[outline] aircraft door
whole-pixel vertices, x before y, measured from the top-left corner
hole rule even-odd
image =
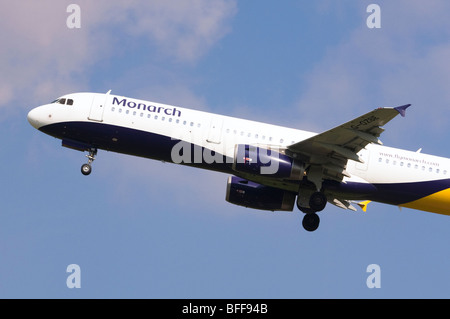
[[[210,127],[208,135],[207,142],[211,143],[220,144],[221,142],[223,119],[219,117],[215,117],[211,119]]]
[[[88,119],[94,121],[102,122],[103,120],[103,115],[106,102],[106,99],[108,95],[102,94],[95,94],[92,102]]]

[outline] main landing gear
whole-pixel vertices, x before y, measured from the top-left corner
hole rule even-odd
[[[314,212],[312,213],[306,213],[302,221],[302,225],[304,228],[306,230],[310,232],[314,231],[318,228],[320,221],[320,220],[319,216],[315,213]]]
[[[302,223],[304,229],[311,232],[316,230],[318,227],[320,222],[320,218],[316,213],[323,210],[325,207],[327,202],[327,198],[323,192],[315,192],[310,195],[308,205],[309,203],[309,207],[305,207],[305,198],[300,191],[297,200],[297,207],[305,214]]]
[[[84,175],[88,175],[91,173],[92,169],[91,165],[94,160],[97,153],[97,149],[96,148],[93,148],[89,149],[89,154],[85,156],[88,158],[88,163],[82,165],[81,168],[81,173]]]

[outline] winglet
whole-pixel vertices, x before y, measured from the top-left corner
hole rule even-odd
[[[367,210],[367,205],[372,201],[366,200],[368,201],[365,201],[357,203],[359,207],[360,206],[365,213]]]
[[[405,117],[406,113],[406,109],[410,106],[411,106],[411,104],[407,104],[407,105],[400,106],[398,107],[394,107],[394,109],[398,111],[402,117]]]

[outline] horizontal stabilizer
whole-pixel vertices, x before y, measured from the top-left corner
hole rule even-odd
[[[359,205],[365,213],[367,210],[367,205],[372,201],[366,200],[368,201],[363,201],[358,203],[358,207]]]

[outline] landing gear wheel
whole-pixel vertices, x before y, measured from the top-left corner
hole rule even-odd
[[[92,169],[90,164],[83,164],[81,167],[81,173],[84,175],[89,175],[91,173]]]
[[[317,212],[318,211],[322,211],[325,207],[327,203],[327,199],[325,195],[321,192],[316,192],[312,194],[309,201],[309,205],[311,209]]]
[[[320,221],[320,220],[319,216],[315,213],[307,213],[309,214],[305,214],[305,215],[302,222],[304,229],[310,232],[314,231],[318,228]]]
[[[91,164],[95,159],[95,157],[97,153],[97,149],[95,148],[91,148],[87,151],[89,151],[89,154],[85,156],[88,158],[88,163],[81,166],[81,173],[86,176],[90,174],[92,170]]]

